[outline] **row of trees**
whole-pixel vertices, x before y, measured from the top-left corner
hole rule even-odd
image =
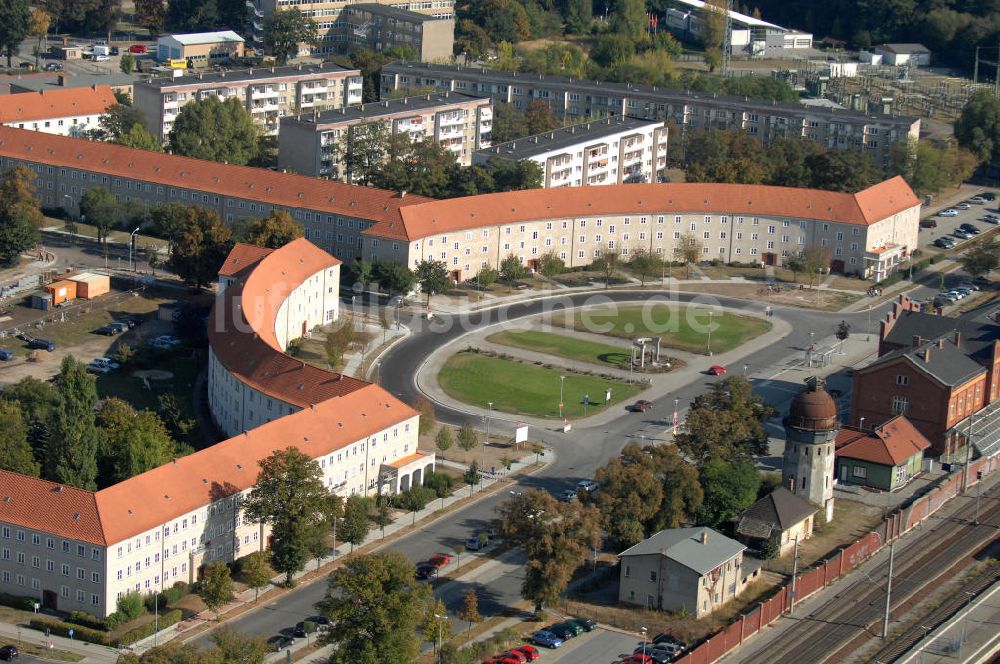
[[[59,373],[51,384],[28,377],[0,393],[0,468],[88,490],[111,485],[166,463],[177,456],[191,451],[189,447],[177,444],[172,436],[174,427],[169,428],[159,413],[149,410],[137,410],[122,400],[115,398],[105,399],[95,416],[98,399],[95,378],[87,373],[85,365],[68,356],[63,360]],[[161,405],[161,411],[172,424],[182,424],[173,402]]]
[[[40,230],[43,218],[38,202],[34,195],[35,190],[34,183],[37,174],[23,165],[16,165],[5,170],[0,178],[0,267],[15,266],[23,252],[37,245],[40,239]]]

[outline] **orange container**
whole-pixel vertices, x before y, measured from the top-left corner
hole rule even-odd
[[[103,275],[91,273],[82,273],[67,278],[76,284],[77,288],[76,297],[84,299],[91,299],[110,292],[110,277],[107,275]]]
[[[62,280],[46,285],[44,290],[52,295],[52,301],[53,305],[58,305],[76,299],[77,293],[77,285],[74,281]]]

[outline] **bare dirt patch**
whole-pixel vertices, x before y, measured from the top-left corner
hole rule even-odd
[[[714,293],[742,299],[755,299],[769,303],[830,311],[837,311],[861,298],[861,294],[854,295],[838,291],[792,288],[775,293],[769,292],[761,284],[737,283],[700,283],[679,285],[679,290],[706,293]]]

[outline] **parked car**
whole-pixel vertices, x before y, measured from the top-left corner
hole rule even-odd
[[[961,287],[957,287],[952,290],[958,293],[964,298],[970,296],[973,292],[972,290],[967,288]]]
[[[993,214],[987,214],[981,218],[981,220],[991,224],[1000,224],[1000,216]]]
[[[958,216],[958,210],[951,208],[938,212],[938,216],[943,217],[954,217]]]
[[[512,655],[510,656],[503,654],[494,657],[486,661],[484,664],[520,664],[520,662],[517,658]]]
[[[958,285],[959,288],[963,288],[967,289],[971,291],[980,291],[980,287],[974,283],[966,281],[959,284]]]
[[[28,343],[28,349],[36,349],[45,350],[52,353],[56,348],[55,343],[47,339],[41,338],[33,338]]]
[[[4,348],[0,348],[0,361],[9,361],[14,359],[14,353],[8,349]]]
[[[315,615],[307,618],[307,621],[313,622],[315,624],[321,629],[329,627],[330,623],[330,619],[325,616],[319,615]]]
[[[572,489],[567,489],[560,492],[557,496],[557,500],[564,502],[571,502],[577,500],[578,496],[576,490]]]
[[[935,240],[933,244],[938,247],[944,249],[950,249],[957,245],[956,244],[955,241],[948,237],[942,237]]]
[[[17,649],[14,645],[5,645],[0,648],[0,660],[7,661],[11,661],[19,657],[19,653]]]
[[[936,228],[937,224],[936,220],[930,219],[921,220],[919,224],[920,228]]]
[[[987,201],[987,199],[980,195],[976,195],[969,199],[968,198],[968,202],[974,204],[985,204]]]
[[[516,651],[523,654],[529,662],[537,660],[540,656],[539,650],[531,645],[524,645],[512,649],[512,651]]]
[[[116,46],[112,46],[111,48],[110,46],[110,55],[112,56],[116,56],[120,55],[120,48]]]
[[[468,538],[465,544],[466,549],[472,551],[478,551],[485,547],[488,543],[481,542],[478,536],[475,536]]]
[[[570,619],[558,624],[564,626],[572,631],[573,636],[578,636],[582,634],[586,631],[583,626],[578,623],[574,620]]]
[[[965,293],[956,289],[950,289],[946,294],[952,295],[958,300],[963,299],[967,295]]]
[[[50,72],[59,71],[63,69],[62,65],[58,63],[51,62],[46,64],[45,70]]]
[[[588,492],[592,492],[598,489],[599,487],[598,483],[593,480],[580,480],[577,484],[577,488],[584,491]]]
[[[971,207],[970,203],[966,202],[961,202],[957,204],[953,207],[957,210],[967,210],[971,209]]]
[[[526,664],[528,661],[527,657],[522,653],[518,651],[514,650],[509,650],[504,652],[497,656],[499,658],[510,659],[519,664]]]
[[[155,348],[162,349],[169,349],[181,344],[180,340],[170,335],[163,335],[155,338],[150,341],[149,345]]]
[[[425,563],[422,563],[416,567],[416,578],[421,580],[430,579],[437,577],[439,572],[439,568],[433,565]]]
[[[652,641],[655,644],[671,644],[678,647],[682,650],[686,650],[686,646],[683,641],[667,633],[661,633],[653,637]]]
[[[969,223],[963,223],[958,227],[964,230],[973,234],[979,234],[980,230],[975,226]]]
[[[148,51],[147,46],[142,44],[134,44],[129,47],[129,52],[133,54],[146,54]]]
[[[993,192],[984,192],[977,195],[989,202],[995,201],[997,195]]]
[[[122,332],[121,327],[110,324],[101,327],[95,330],[96,334],[107,336],[114,336]]]
[[[578,624],[587,632],[594,631],[598,627],[597,623],[593,620],[588,618],[574,617],[573,621]]]
[[[622,664],[659,664],[648,654],[644,654],[640,653],[632,655],[622,661]]]
[[[564,642],[576,636],[576,630],[565,623],[556,623],[546,629]]]
[[[630,410],[633,412],[644,412],[652,408],[654,404],[650,401],[646,400],[639,400],[630,406]]]
[[[127,332],[130,328],[127,322],[119,321],[115,321],[107,325],[118,329],[120,333]]]
[[[106,375],[112,371],[109,367],[98,365],[91,363],[86,366],[86,371],[89,373]]]
[[[532,635],[531,640],[532,644],[553,649],[559,648],[563,644],[563,640],[549,630],[541,630]]]
[[[707,373],[710,375],[722,375],[726,374],[727,370],[724,366],[718,365],[713,365],[708,369]]]
[[[426,563],[439,569],[451,562],[451,555],[443,553],[436,553],[428,559]]]
[[[971,233],[961,228],[957,228],[952,234],[956,237],[963,239],[969,239],[975,236]]]
[[[268,644],[272,646],[277,653],[284,649],[289,647],[295,643],[295,638],[283,635],[278,635],[268,639]]]
[[[92,58],[94,62],[103,62],[110,61],[110,55],[94,54]]]

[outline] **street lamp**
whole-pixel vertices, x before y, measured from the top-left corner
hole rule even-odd
[[[743,371],[744,377],[746,377],[748,373],[749,366],[748,364],[744,364],[743,367]]]
[[[337,529],[337,516],[333,516],[333,530],[332,534],[333,542],[333,551],[332,549],[333,556],[333,560],[336,561],[337,553],[337,535],[336,537]]]
[[[563,400],[564,392],[564,386],[565,376],[561,374],[560,379],[560,388],[559,411],[559,417],[563,419],[564,398]]]
[[[648,630],[646,626],[641,626],[642,640],[642,653],[645,658],[646,652],[646,639]]]
[[[708,335],[707,344],[707,348],[708,356],[710,357],[712,356],[711,345],[711,341],[712,323],[714,312],[711,310],[708,311],[709,318]]]
[[[441,634],[442,626],[440,622],[438,622],[438,631],[437,640],[435,641],[434,648],[436,654],[436,648],[438,644],[441,640]],[[447,615],[443,616],[435,613],[434,617],[442,620],[447,618]]]
[[[485,458],[485,448],[489,445],[490,435],[490,421],[492,412],[493,402],[488,402],[488,412],[486,416],[486,437],[482,451],[482,458],[483,470],[485,471],[486,467]]]
[[[673,429],[672,431],[672,435],[676,436],[677,432],[678,416],[679,398],[675,398],[675,405],[673,413],[672,424]]]
[[[135,271],[133,265],[133,252],[136,234],[139,232],[140,228],[138,227],[130,234],[129,243],[129,267],[130,271]]]

